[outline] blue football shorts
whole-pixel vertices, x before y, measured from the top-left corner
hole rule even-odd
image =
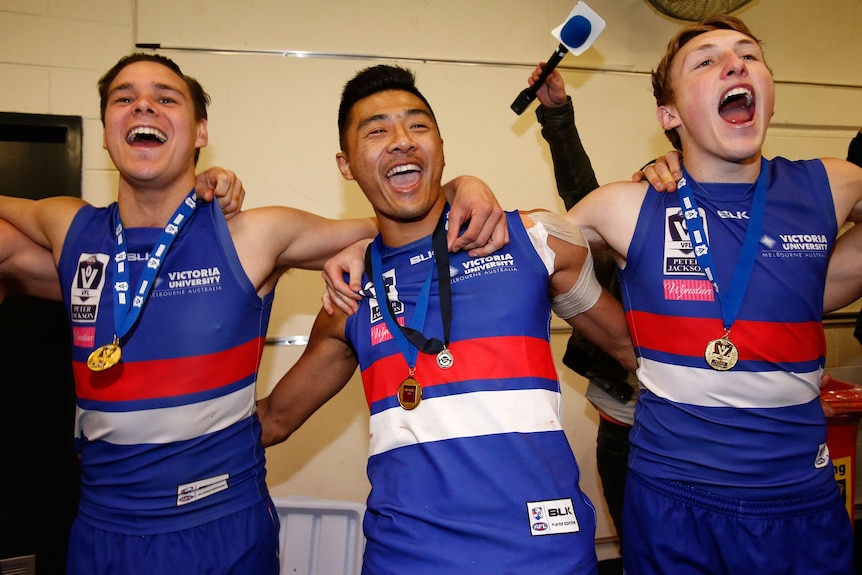
[[[788,575],[854,575],[852,525],[837,486],[806,497],[759,501],[736,500],[678,483],[655,480],[629,470],[624,498],[624,531],[626,535],[622,551],[625,575],[728,575],[753,574]]]
[[[278,575],[280,566],[279,555],[279,519],[271,500],[267,499],[249,508],[199,526],[173,532],[151,535],[131,535],[102,530],[84,523],[79,519],[74,522],[70,539],[66,575],[172,575],[185,574],[244,575]]]

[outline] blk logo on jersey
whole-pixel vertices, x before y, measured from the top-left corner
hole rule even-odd
[[[529,517],[531,534],[535,536],[578,532],[580,528],[574,511],[574,507],[571,498],[533,502],[527,502],[527,509]]]

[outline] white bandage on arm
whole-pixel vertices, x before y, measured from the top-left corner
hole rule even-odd
[[[527,230],[531,240],[550,274],[554,272],[554,252],[547,244],[547,236],[552,235],[568,243],[587,248],[587,255],[577,280],[568,292],[555,296],[551,304],[554,311],[561,319],[569,319],[592,308],[600,297],[602,288],[595,276],[592,256],[588,243],[578,229],[562,217],[554,213],[542,211],[524,215],[536,224]]]

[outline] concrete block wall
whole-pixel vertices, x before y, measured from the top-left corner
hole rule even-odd
[[[102,148],[101,126],[96,84],[100,76],[123,54],[134,49],[134,4],[132,0],[0,0],[0,87],[0,110],[38,114],[79,115],[83,117],[84,134],[82,187],[84,198],[96,205],[105,205],[116,198],[117,177],[108,155]]]

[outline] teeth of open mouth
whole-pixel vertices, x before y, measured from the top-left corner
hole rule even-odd
[[[136,127],[127,136],[127,140],[130,144],[140,138],[147,139],[156,140],[164,144],[167,140],[167,136],[161,131],[151,127]]]
[[[403,165],[397,166],[393,168],[387,172],[386,177],[391,177],[398,174],[414,171],[419,171],[420,169],[418,165],[412,164]]]
[[[732,90],[727,93],[724,97],[720,105],[723,106],[733,99],[744,98],[746,106],[748,107],[752,106],[753,102],[753,96],[749,90],[745,88],[740,87]]]

